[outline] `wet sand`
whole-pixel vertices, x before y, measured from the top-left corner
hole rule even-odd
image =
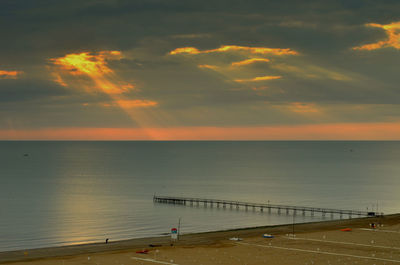
[[[298,224],[294,226],[295,237],[292,237],[293,225],[283,225],[184,235],[171,247],[170,237],[163,237],[136,239],[114,242],[70,246],[8,252],[0,253],[0,264],[30,265],[43,264],[66,264],[70,265],[83,264],[191,264],[250,264],[363,264],[400,264],[400,213],[379,218],[365,218]],[[370,229],[370,223],[380,223],[384,225],[374,229]],[[265,233],[272,234],[275,238],[269,239],[261,237]],[[139,254],[135,252],[144,249],[149,250],[148,254]],[[232,237],[240,237],[243,241],[233,241],[228,239]],[[350,232],[340,231],[344,228],[351,228]],[[158,246],[151,248],[150,244]]]

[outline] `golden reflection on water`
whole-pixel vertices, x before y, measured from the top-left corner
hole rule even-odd
[[[57,209],[53,209],[55,216],[54,228],[50,230],[53,230],[56,241],[65,244],[77,244],[93,242],[107,238],[107,231],[104,230],[109,226],[107,215],[108,210],[113,208],[112,201],[107,199],[105,187],[106,187],[99,176],[97,167],[95,163],[98,155],[94,152],[87,149],[79,155],[80,159],[86,162],[84,169],[75,167],[63,168],[63,172],[59,172],[60,177],[54,203],[52,205]]]

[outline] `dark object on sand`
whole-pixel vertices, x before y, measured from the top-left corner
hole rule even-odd
[[[161,247],[162,245],[149,244],[149,247]]]
[[[108,237],[105,242],[107,244],[109,240]]]
[[[136,251],[136,253],[141,254],[148,254],[149,250],[145,249],[138,251]]]

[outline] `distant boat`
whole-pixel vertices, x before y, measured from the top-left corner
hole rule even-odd
[[[29,155],[30,154],[26,153],[25,152],[24,157],[28,157]]]

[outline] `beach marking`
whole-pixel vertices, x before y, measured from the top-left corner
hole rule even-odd
[[[360,230],[367,231],[381,232],[394,233],[400,233],[399,231],[391,230],[382,230],[374,229],[360,228]]]
[[[154,260],[154,259],[141,258],[135,257],[131,257],[131,259],[133,259],[138,260],[151,262],[156,263],[170,265],[177,265],[179,264],[167,262]]]
[[[237,242],[236,244],[254,246],[277,249],[294,251],[303,252],[313,253],[320,254],[337,256],[352,257],[354,258],[365,259],[375,260],[392,262],[396,263],[400,263],[400,260],[396,260],[381,258],[372,257],[362,256],[347,254],[336,253],[332,252],[318,251],[301,249],[293,248],[282,247],[265,245],[254,244]]]
[[[285,237],[285,238],[293,240],[304,240],[311,241],[322,242],[338,244],[354,245],[359,246],[369,247],[378,248],[393,249],[400,250],[400,248],[387,246],[375,245],[364,244],[348,242],[333,241],[325,240],[314,239],[304,238],[295,238]]]

